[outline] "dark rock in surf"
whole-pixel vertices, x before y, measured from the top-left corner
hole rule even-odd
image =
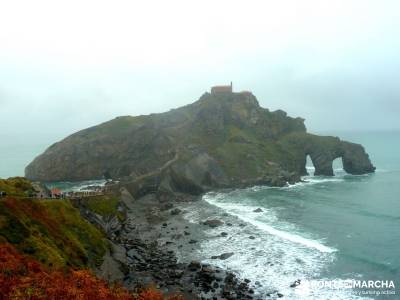
[[[301,280],[299,279],[295,280],[290,286],[290,287],[294,288],[300,285],[301,284]]]
[[[229,258],[235,254],[232,252],[228,252],[230,253],[224,253],[220,255],[216,256],[211,256],[211,259],[218,259],[225,260]]]
[[[177,215],[181,213],[181,210],[178,208],[174,208],[176,209],[171,210],[170,214],[171,212],[171,215]]]
[[[220,226],[224,224],[224,222],[218,219],[209,219],[202,223],[212,228],[214,228]]]

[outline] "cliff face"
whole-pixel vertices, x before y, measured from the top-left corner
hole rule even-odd
[[[99,178],[104,176],[138,182],[151,180],[157,186],[161,183],[165,186],[184,187],[192,190],[224,186],[237,186],[241,184],[264,183],[271,184],[297,180],[299,175],[305,174],[306,155],[310,155],[315,165],[317,174],[326,175],[333,175],[332,160],[342,156],[345,170],[353,175],[373,172],[374,168],[362,146],[342,141],[334,137],[321,137],[308,134],[302,118],[291,118],[282,111],[273,112],[259,106],[257,99],[252,94],[233,93],[205,94],[194,103],[165,113],[134,117],[120,117],[97,126],[80,131],[53,145],[26,167],[26,175],[29,179],[45,181],[80,180]],[[164,178],[169,178],[168,184]]]

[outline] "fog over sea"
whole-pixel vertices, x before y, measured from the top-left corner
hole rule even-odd
[[[377,169],[375,174],[358,176],[348,175],[343,171],[340,159],[334,160],[335,177],[313,176],[313,166],[309,160],[307,169],[311,175],[302,178],[307,181],[283,188],[276,188],[260,186],[242,190],[236,190],[225,193],[209,193],[202,199],[219,211],[221,216],[227,213],[247,224],[246,229],[256,239],[249,239],[239,232],[237,227],[233,227],[227,240],[211,238],[201,242],[198,251],[202,252],[204,257],[210,257],[210,253],[234,252],[236,254],[225,260],[208,260],[213,264],[218,264],[236,272],[241,276],[259,282],[258,291],[263,293],[276,289],[283,293],[287,299],[358,299],[357,291],[348,289],[339,290],[317,289],[310,291],[301,286],[290,289],[289,285],[298,279],[304,280],[317,279],[331,280],[342,279],[371,280],[394,280],[396,287],[396,294],[399,295],[400,277],[400,132],[329,132],[328,135],[336,135],[343,139],[363,144]],[[20,141],[3,138],[8,142],[0,144],[0,178],[23,175],[23,168],[49,145],[30,138]],[[195,211],[189,216],[195,220],[203,217],[201,211]],[[369,296],[373,299],[386,297]],[[253,212],[260,207],[262,212]]]

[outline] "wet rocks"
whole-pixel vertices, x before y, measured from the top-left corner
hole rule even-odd
[[[172,215],[179,215],[181,212],[182,211],[178,208],[176,208],[170,211],[171,216]]]
[[[170,292],[181,292],[187,295],[199,295],[192,299],[247,299],[249,300],[254,298],[254,292],[249,285],[250,280],[239,280],[235,274],[227,272],[219,268],[206,264],[194,260],[187,264],[177,262],[174,251],[170,250],[166,251],[160,248],[156,242],[152,243],[144,241],[140,239],[129,239],[123,244],[127,251],[129,272],[125,279],[124,285],[132,289],[143,287],[147,284],[154,284],[162,290]],[[226,259],[235,254],[231,253],[224,253],[218,256],[218,259]]]
[[[211,259],[219,259],[224,260],[229,258],[230,257],[234,255],[234,253],[232,252],[228,252],[230,253],[224,253],[220,255],[216,256],[211,256]]]
[[[212,228],[214,228],[220,226],[224,224],[224,222],[218,219],[210,219],[206,220],[206,221],[202,223]]]
[[[147,243],[139,239],[131,239],[125,242],[124,246],[128,249],[127,253],[128,259],[128,266],[130,270],[129,274],[124,283],[127,286],[131,288],[137,288],[145,285],[147,281],[157,284],[160,287],[168,286],[174,290],[178,290],[183,287],[180,279],[184,276],[185,270],[185,266],[177,263],[175,255],[173,251],[164,251],[155,243]]]
[[[299,279],[295,280],[290,286],[290,287],[294,288],[300,285],[301,284],[301,280]]]
[[[178,211],[175,207],[161,211],[160,218],[149,221],[142,205],[147,205],[151,208],[148,199],[140,203],[136,200],[128,218],[124,221],[120,230],[111,232],[108,236],[115,245],[111,251],[117,261],[116,266],[124,265],[121,269],[122,273],[120,281],[130,290],[134,290],[153,285],[165,293],[172,294],[178,293],[183,295],[185,299],[214,299],[221,300],[225,299],[236,300],[240,299],[247,300],[259,298],[248,280],[242,280],[226,270],[196,261],[187,262],[177,262],[176,251],[193,251],[202,240],[202,235],[198,234],[193,227],[186,223],[181,224],[181,218],[173,218],[174,213],[183,215],[184,211]],[[210,218],[201,223],[208,227],[213,228],[224,225],[224,221],[214,218]],[[222,260],[228,259],[235,254],[231,252],[227,252],[211,257],[215,259]],[[222,237],[229,236],[227,232],[215,233]],[[206,227],[198,226],[201,231]]]
[[[127,255],[129,259],[138,261],[140,262],[144,262],[144,260],[142,256],[140,255],[136,249],[131,249],[127,251]]]
[[[189,263],[188,268],[191,271],[196,271],[200,269],[201,267],[201,263],[197,261],[193,261]]]
[[[264,211],[260,208],[258,208],[253,211],[254,212],[259,213]]]
[[[160,210],[163,211],[168,210],[173,208],[173,204],[171,203],[164,203],[160,206]]]
[[[236,275],[232,273],[228,273],[224,281],[224,286],[222,290],[222,292],[223,296],[227,299],[253,299],[253,297],[254,291],[250,288],[249,287],[248,282],[244,281],[241,282],[236,276]]]
[[[212,267],[207,265],[203,265],[198,275],[201,279],[205,282],[211,283],[215,278],[215,271]]]
[[[266,296],[268,297],[272,297],[273,299],[280,298],[284,297],[284,295],[275,290],[275,291],[267,293]]]
[[[203,298],[205,299],[253,299],[254,291],[248,286],[248,282],[239,280],[236,275],[211,266],[207,264],[202,264],[200,270],[198,270],[193,278],[193,282],[195,286],[200,287],[203,295],[208,295]]]

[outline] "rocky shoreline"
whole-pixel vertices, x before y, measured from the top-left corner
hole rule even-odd
[[[206,239],[205,230],[211,228],[222,228],[218,238],[226,239],[227,233],[223,231],[223,226],[246,226],[242,224],[225,224],[219,219],[209,218],[200,223],[188,222],[183,216],[192,205],[194,201],[199,201],[200,197],[178,197],[172,200],[160,199],[154,195],[150,194],[135,200],[126,189],[121,191],[121,209],[126,214],[126,219],[121,222],[114,218],[104,220],[81,206],[81,214],[91,222],[101,226],[106,232],[112,246],[110,251],[98,271],[98,275],[110,281],[121,281],[126,288],[133,290],[152,285],[167,295],[180,294],[186,299],[264,299],[256,290],[260,283],[243,278],[239,278],[237,274],[202,261],[201,257],[195,254],[202,240]],[[227,259],[235,253],[215,253],[209,257],[213,260],[222,260]],[[267,295],[262,295],[275,299],[284,296],[277,291],[272,291]]]

